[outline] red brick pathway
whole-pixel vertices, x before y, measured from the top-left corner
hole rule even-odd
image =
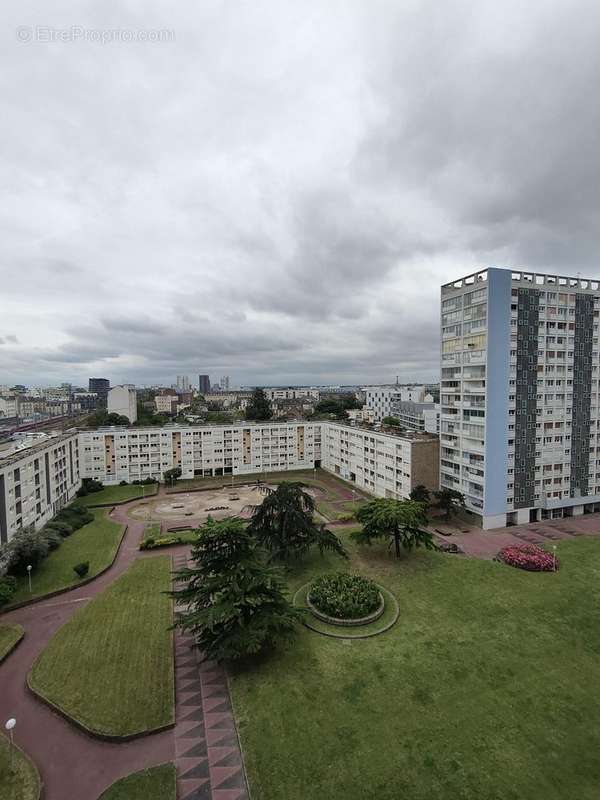
[[[560,541],[586,535],[591,536],[600,536],[600,513],[562,519],[548,520],[523,525],[485,531],[473,528],[464,532],[454,532],[448,537],[435,535],[438,540],[456,543],[466,555],[491,560],[504,546],[532,543],[543,545],[549,550],[555,543],[560,551]],[[436,525],[441,529],[451,529],[447,526]]]
[[[133,772],[174,760],[178,769],[178,800],[246,800],[248,795],[227,686],[222,669],[209,662],[199,663],[196,651],[190,649],[191,639],[176,632],[176,725],[173,729],[121,744],[104,742],[88,736],[39,701],[27,690],[25,681],[32,664],[59,628],[68,621],[76,610],[105,589],[139,557],[152,557],[161,553],[139,553],[138,545],[144,524],[128,517],[127,510],[132,504],[115,508],[110,517],[129,526],[116,560],[108,571],[89,584],[52,599],[4,614],[1,622],[22,624],[26,632],[22,643],[0,666],[0,723],[12,716],[16,718],[15,741],[34,761],[42,776],[45,800],[95,800],[113,782]],[[172,551],[177,565],[185,563],[188,548],[182,547]]]

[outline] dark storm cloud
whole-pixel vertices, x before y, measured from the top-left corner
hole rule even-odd
[[[11,334],[1,334],[0,383],[85,382],[89,374],[106,374],[114,381],[171,382],[177,373],[231,374],[235,383],[383,381],[437,377],[439,361],[439,285],[491,263],[597,277],[599,269],[600,161],[597,144],[600,110],[594,94],[600,75],[600,9],[595,3],[439,2],[268,2],[243,5],[218,2],[169,7],[159,3],[81,6],[67,0],[48,5],[38,0],[7,14],[5,47],[0,51],[0,86],[9,124],[0,129],[2,323]],[[176,37],[171,43],[24,43],[9,39],[17,25],[72,25],[94,28],[173,29]]]

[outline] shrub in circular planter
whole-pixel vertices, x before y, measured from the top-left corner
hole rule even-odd
[[[559,569],[559,561],[552,554],[533,544],[524,544],[505,547],[498,554],[496,559],[505,563],[511,566],[530,571],[553,571]]]
[[[330,617],[345,620],[357,620],[369,616],[378,610],[382,603],[382,599],[378,586],[370,580],[360,576],[340,572],[321,576],[314,581],[311,585],[308,599],[317,610]]]

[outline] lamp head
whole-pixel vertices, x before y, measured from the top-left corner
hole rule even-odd
[[[16,724],[16,720],[15,718],[11,718],[6,721],[5,725],[5,729],[8,731],[12,730],[15,726]]]

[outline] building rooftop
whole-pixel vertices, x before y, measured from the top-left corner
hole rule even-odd
[[[0,469],[17,462],[25,455],[29,455],[45,449],[49,446],[56,444],[71,437],[75,432],[62,433],[57,431],[46,433],[40,433],[30,434],[20,439],[6,439],[0,442]]]

